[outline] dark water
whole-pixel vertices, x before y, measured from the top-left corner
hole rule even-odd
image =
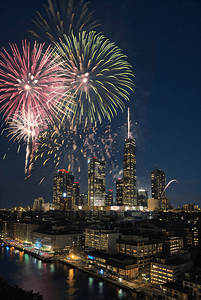
[[[111,300],[128,299],[128,292],[122,290],[109,283],[89,275],[77,269],[72,268],[69,266],[59,262],[49,263],[45,263],[29,255],[22,252],[18,252],[13,248],[7,250],[5,247],[0,247],[0,276],[3,276],[6,281],[13,286],[13,285],[17,285],[25,290],[33,290],[34,293],[38,292],[43,295],[44,300],[61,300],[65,299],[74,300],[94,300],[92,299],[101,300],[106,299]]]

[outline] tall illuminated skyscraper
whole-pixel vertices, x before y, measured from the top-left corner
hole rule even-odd
[[[67,171],[63,169],[61,169],[57,171],[58,172],[54,175],[53,192],[53,205],[54,203],[57,207],[58,208],[64,210],[71,210],[72,208],[72,189],[74,181],[74,176],[70,173]]]
[[[73,186],[72,187],[72,207],[74,210],[76,204],[78,206],[81,205],[80,202],[80,189],[79,182],[74,182]]]
[[[100,161],[95,157],[89,161],[88,164],[88,205],[91,206],[100,206],[105,205],[105,161]]]
[[[112,206],[113,204],[113,190],[109,189],[109,193],[108,191],[105,195],[105,206]]]
[[[123,179],[119,178],[118,179],[116,182],[116,205],[118,206],[122,206],[123,204]]]
[[[136,173],[136,147],[135,140],[131,137],[130,136],[130,125],[129,112],[129,108],[128,110],[128,136],[126,140],[125,139],[124,152],[124,160],[123,181],[123,205],[134,206],[132,205],[137,205],[137,200]]]
[[[159,169],[156,169],[151,172],[151,179],[152,197],[154,199],[161,200],[162,198],[166,198],[166,194],[167,193],[163,192],[165,188],[165,173]]]

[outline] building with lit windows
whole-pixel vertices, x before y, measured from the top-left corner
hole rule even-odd
[[[43,211],[44,209],[44,198],[43,197],[39,197],[35,199],[33,203],[33,210],[38,211]]]
[[[105,198],[105,206],[112,206],[113,204],[113,190],[109,189],[110,190],[106,193]]]
[[[116,205],[118,206],[122,206],[123,204],[123,179],[119,178],[118,179],[116,182]]]
[[[159,209],[164,210],[165,210],[168,208],[169,204],[169,202],[167,198],[166,199],[165,184],[166,180],[165,177],[165,173],[159,169],[156,169],[151,172],[151,180],[152,198],[158,200],[159,200]]]
[[[32,242],[32,238],[33,232],[34,230],[38,230],[39,228],[39,224],[23,223],[17,222],[13,224],[13,239],[18,240],[23,242],[25,241]]]
[[[153,262],[151,262],[150,271],[150,275],[151,283],[154,284],[159,285],[164,284],[170,281],[173,282],[177,282],[181,279],[185,272],[186,272],[192,269],[194,265],[194,262],[190,260],[185,260],[175,256],[172,257],[166,258],[157,258],[157,260]]]
[[[123,205],[130,206],[137,205],[137,198],[136,177],[136,146],[135,141],[134,139],[129,137],[125,140],[124,151],[124,158],[123,179]]]
[[[173,282],[168,282],[162,285],[163,300],[191,300],[192,298],[191,293],[189,290],[184,288],[182,284]]]
[[[148,205],[148,191],[146,191],[143,189],[139,189],[137,192],[137,205],[140,206],[147,207]]]
[[[54,250],[63,249],[73,249],[74,247],[81,248],[81,235],[80,233],[56,234],[51,234],[35,231],[33,231],[32,236],[32,243],[39,246],[37,247],[40,248],[48,248],[54,251]]]
[[[86,228],[85,231],[85,250],[88,251],[96,251],[94,250],[104,251],[108,253],[115,253],[117,252],[116,241],[119,237],[119,233],[117,231],[113,230],[106,230],[98,228]]]
[[[105,161],[103,161],[99,160],[95,157],[88,162],[88,205],[91,206],[98,206],[105,205]]]
[[[157,239],[153,239],[131,236],[125,236],[127,235],[120,237],[122,238],[117,240],[117,249],[120,254],[136,257],[139,268],[140,269],[147,267],[149,268],[151,260],[157,255],[162,254],[163,247],[163,243],[162,241]]]
[[[167,238],[164,243],[164,252],[168,254],[173,255],[177,254],[183,247],[183,237],[175,236],[171,236],[167,237]]]
[[[71,210],[72,208],[72,189],[74,181],[74,176],[70,173],[64,169],[61,169],[57,171],[58,172],[54,175],[53,192],[53,203],[57,209],[66,210]]]
[[[74,207],[77,206],[81,205],[80,196],[80,189],[79,182],[74,182],[73,186],[72,187],[72,209],[76,208]]]

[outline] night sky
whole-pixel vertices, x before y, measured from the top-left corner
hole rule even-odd
[[[111,151],[112,169],[109,160],[106,169],[106,192],[109,188],[114,189],[114,179],[122,177],[123,159],[123,147],[126,134],[127,108],[130,107],[131,121],[131,132],[136,141],[137,177],[138,188],[144,188],[150,192],[150,178],[152,169],[160,169],[165,172],[166,182],[177,178],[179,185],[175,182],[170,185],[166,194],[173,206],[177,207],[192,202],[201,206],[201,161],[200,157],[201,149],[201,126],[200,55],[201,51],[200,28],[200,0],[170,0],[166,1],[126,0],[122,1],[116,0],[91,1],[88,6],[90,11],[97,10],[93,15],[94,20],[98,19],[101,26],[97,29],[123,50],[128,57],[128,61],[133,67],[135,88],[135,92],[130,95],[130,102],[126,103],[126,108],[124,112],[118,111],[118,115],[112,120],[111,127],[112,132],[118,134],[113,145],[115,149]],[[52,202],[53,175],[55,171],[53,162],[43,166],[43,160],[37,160],[34,166],[31,177],[25,180],[24,170],[25,146],[21,146],[19,153],[17,153],[18,144],[9,141],[5,133],[0,136],[0,208],[31,205],[34,199],[39,196],[43,196],[46,202]],[[9,43],[17,43],[20,48],[22,39],[34,40],[26,30],[35,28],[31,20],[34,16],[36,10],[44,14],[43,4],[47,1],[36,0],[32,1],[22,0],[0,0],[0,46],[9,49]],[[87,158],[80,158],[82,165],[80,174],[75,173],[75,180],[80,182],[82,192],[86,192],[87,180]],[[60,168],[68,168],[64,160]]]

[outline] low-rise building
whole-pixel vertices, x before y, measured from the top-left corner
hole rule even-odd
[[[17,222],[13,224],[13,239],[18,240],[23,242],[25,241],[32,242],[32,239],[33,231],[39,229],[39,224],[25,223],[23,223]]]
[[[104,251],[108,253],[116,253],[117,251],[117,249],[116,242],[119,237],[119,233],[117,231],[113,230],[108,230],[97,228],[86,228],[85,231],[85,250],[88,251],[92,251],[97,250]]]
[[[113,255],[109,255],[106,253],[98,252],[100,251],[96,251],[94,252],[90,252],[88,256],[88,259],[89,267],[97,272],[100,272],[100,274],[104,274],[108,277],[112,277],[114,279],[119,279],[119,278],[127,280],[134,278],[136,278],[139,274],[139,269],[138,267],[136,258],[134,258],[130,257],[128,260],[128,257],[124,255],[117,254]]]
[[[183,288],[182,284],[173,282],[168,282],[164,284],[163,285],[162,287],[163,299],[168,300],[191,300],[191,294],[188,290]]]
[[[181,248],[182,250],[183,246],[183,237],[175,236],[168,236],[166,240],[165,239],[164,248],[164,252],[167,254],[174,255],[178,253]]]
[[[64,249],[70,249],[76,247],[81,249],[81,235],[80,233],[74,234],[76,233],[60,234],[51,234],[35,231],[32,236],[32,243],[36,245],[40,248],[40,247],[47,248],[51,249],[52,251]]]
[[[201,299],[201,276],[195,275],[196,276],[192,276],[192,274],[188,274],[190,275],[189,278],[185,278],[182,282],[183,286],[183,288],[188,290],[191,291],[193,299],[197,300],[200,299]]]
[[[150,271],[150,279],[152,284],[160,285],[169,282],[177,282],[181,279],[185,272],[190,270],[193,269],[194,263],[194,262],[190,260],[186,260],[176,256],[172,257],[166,258],[160,257],[156,258],[154,262],[151,262]]]
[[[163,242],[160,240],[139,237],[131,236],[122,236],[122,238],[117,240],[117,249],[119,254],[122,254],[131,256],[136,258],[139,269],[141,269],[145,267],[149,267],[152,260],[154,256],[161,254],[163,249]]]

